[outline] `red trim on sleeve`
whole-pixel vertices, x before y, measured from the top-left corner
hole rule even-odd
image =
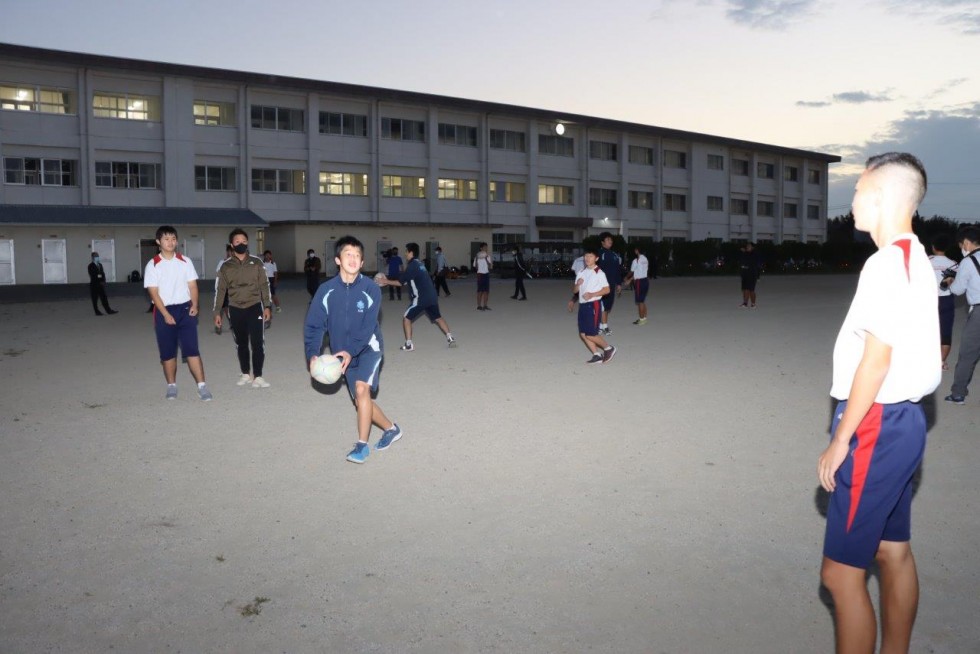
[[[157,254],[152,259],[154,266],[158,265],[162,259],[161,255]]]
[[[898,246],[903,252],[904,265],[908,281],[910,281],[910,255],[911,243],[910,239],[902,239],[895,242],[894,245]]]

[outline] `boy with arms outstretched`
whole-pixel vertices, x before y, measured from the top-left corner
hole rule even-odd
[[[863,267],[856,292],[835,344],[831,395],[839,401],[831,428],[831,443],[818,460],[818,477],[823,488],[830,492],[821,579],[833,597],[837,653],[873,654],[877,635],[875,614],[866,584],[866,570],[876,561],[881,573],[882,654],[907,653],[918,602],[918,577],[909,542],[912,478],[921,462],[925,447],[926,421],[919,399],[935,390],[941,379],[935,276],[924,249],[912,231],[912,217],[926,190],[926,174],[919,159],[904,153],[888,153],[870,158],[857,184],[852,206],[856,229],[869,233],[879,249]]]
[[[403,436],[400,428],[388,418],[374,401],[372,395],[377,393],[383,352],[382,335],[378,319],[381,302],[381,287],[360,273],[363,262],[363,244],[353,236],[345,236],[337,242],[335,260],[339,271],[337,275],[319,286],[310,304],[304,326],[305,355],[310,371],[321,352],[324,333],[329,334],[330,353],[323,356],[334,356],[341,360],[341,369],[357,412],[358,440],[346,460],[356,463],[363,463],[370,453],[368,444],[372,423],[383,429],[383,433],[376,445],[377,450],[385,449]]]
[[[411,242],[404,247],[407,263],[404,271],[400,273],[399,279],[375,278],[380,286],[408,287],[412,302],[403,317],[403,328],[406,342],[399,348],[403,351],[414,351],[412,323],[424,312],[441,330],[446,336],[448,347],[452,348],[458,345],[440,312],[435,288],[423,264],[418,258],[420,248],[417,243]]]

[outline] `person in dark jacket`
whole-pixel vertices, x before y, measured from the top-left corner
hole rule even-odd
[[[749,242],[742,248],[739,260],[743,301],[739,308],[756,308],[756,283],[760,275],[760,263],[757,254],[755,253],[753,244]]]
[[[111,315],[119,312],[110,308],[106,293],[106,279],[105,272],[98,253],[93,251],[91,255],[92,260],[88,267],[88,274],[90,278],[90,294],[95,315],[100,316],[105,315],[98,309],[98,302],[100,301],[106,313]]]
[[[511,298],[523,301],[527,299],[524,281],[525,277],[530,278],[526,264],[522,254],[519,248],[515,246],[512,250],[515,268],[515,290]]]

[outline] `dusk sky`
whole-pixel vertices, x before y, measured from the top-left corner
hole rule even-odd
[[[437,2],[433,0],[348,2],[295,0],[285,5],[254,0],[119,2],[104,0],[0,0],[0,42],[122,57],[311,78],[490,101],[603,117],[837,154],[844,162],[831,167],[830,216],[848,212],[855,178],[868,155],[890,150],[907,150],[922,158],[929,174],[929,192],[919,212],[966,221],[980,221],[980,0],[662,0]]]

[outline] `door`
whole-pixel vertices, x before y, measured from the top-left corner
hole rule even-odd
[[[381,272],[387,272],[386,257],[384,256],[392,247],[392,241],[377,241],[377,252],[376,271]]]
[[[430,274],[434,274],[435,268],[435,249],[440,246],[438,241],[426,241],[425,261],[427,262],[427,269]]]
[[[334,276],[339,272],[335,261],[336,240],[327,240],[325,243],[323,265],[323,271],[328,278]]]
[[[44,284],[66,284],[68,280],[67,276],[66,243],[66,239],[42,239],[42,275]]]
[[[14,243],[13,239],[0,239],[0,285],[10,285],[15,284]]]
[[[92,239],[92,252],[98,252],[105,274],[107,282],[116,282],[116,273],[114,261],[114,239]]]
[[[205,278],[204,255],[204,239],[185,239],[182,254],[192,262],[199,278]]]
[[[140,239],[140,263],[139,272],[141,276],[144,274],[146,265],[159,253],[159,247],[154,239]]]

